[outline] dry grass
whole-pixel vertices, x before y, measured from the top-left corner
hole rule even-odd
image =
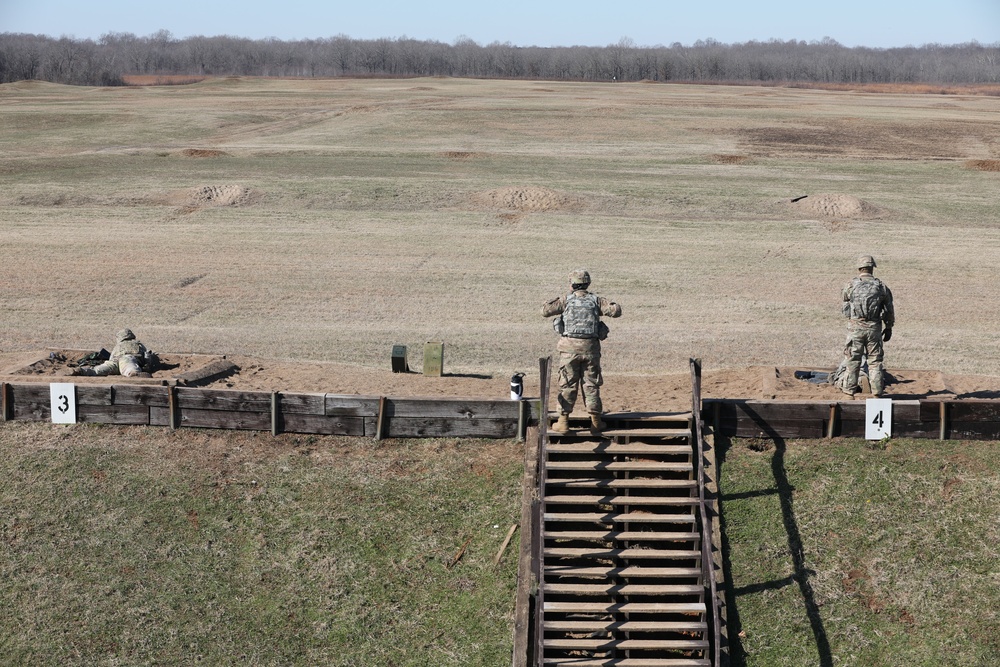
[[[3,227],[1,350],[107,346],[114,330],[129,325],[154,349],[385,365],[391,345],[445,340],[449,367],[456,372],[501,372],[530,366],[554,347],[550,327],[537,313],[541,302],[564,291],[569,270],[587,265],[597,292],[622,302],[626,316],[613,322],[605,361],[610,373],[655,373],[684,370],[688,356],[700,356],[708,367],[832,364],[843,341],[838,299],[858,253],[873,253],[896,296],[899,324],[887,355],[891,366],[1000,375],[994,316],[1000,290],[993,276],[1000,257],[995,174],[966,168],[969,160],[992,160],[1000,151],[990,97],[866,94],[780,88],[453,80],[255,80],[208,79],[192,86],[97,89],[40,84],[0,86],[0,223]],[[815,211],[789,201],[804,194],[843,197],[871,206],[861,216],[836,208]]]

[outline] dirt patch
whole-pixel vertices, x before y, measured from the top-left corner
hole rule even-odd
[[[850,195],[840,194],[821,194],[805,196],[792,201],[790,205],[803,212],[831,218],[846,219],[875,219],[881,214],[881,209],[869,202]]]
[[[749,158],[745,155],[725,154],[717,154],[712,157],[718,164],[742,164],[747,162]]]
[[[580,207],[581,202],[578,198],[543,187],[506,187],[477,193],[471,198],[474,204],[484,209],[496,211],[515,212],[544,212],[566,210],[574,210]]]
[[[181,207],[182,211],[190,212],[207,207],[244,206],[254,203],[259,197],[259,193],[241,185],[234,184],[226,185],[207,185],[168,193],[160,201],[166,204]]]
[[[993,172],[1000,172],[1000,160],[986,159],[978,159],[965,162],[965,167],[971,170]]]
[[[210,149],[186,149],[182,151],[182,156],[198,158],[223,157],[227,157],[229,154],[222,150]]]
[[[480,153],[467,151],[447,151],[441,154],[447,158],[455,160],[463,161],[479,157],[483,154]]]
[[[393,373],[390,368],[373,368],[326,362],[290,362],[228,355],[225,359],[236,366],[232,372],[197,384],[211,388],[253,391],[317,392],[373,396],[509,399],[509,376],[488,374],[448,374],[438,377],[425,376],[417,372]],[[837,388],[825,383],[816,383],[796,377],[796,371],[815,370],[828,372],[834,369],[804,369],[764,366],[704,370],[702,381],[703,398],[763,400],[802,400],[826,402],[850,400]],[[689,372],[643,376],[606,374],[602,395],[606,411],[686,411],[691,409],[691,377]],[[996,377],[945,375],[937,370],[891,370],[886,397],[899,401],[934,397],[955,400],[1000,399],[1000,384]],[[83,357],[87,350],[49,350],[21,354],[17,359],[0,354],[0,362],[10,366],[5,372],[8,382],[49,381],[66,373],[69,363]],[[152,380],[167,379],[201,369],[222,357],[160,353],[162,364],[173,367],[154,372]],[[526,397],[538,396],[539,384],[537,373],[524,377]],[[86,383],[122,382],[122,378],[114,376],[103,378],[86,377]]]
[[[99,350],[61,349],[53,348],[27,355],[19,362],[4,370],[3,374],[13,376],[10,380],[14,382],[30,379],[50,381],[54,378],[68,377],[73,369],[79,366],[80,360],[86,355]],[[192,354],[158,354],[160,362],[158,370],[152,374],[153,381],[173,379],[184,374],[194,372],[221,358],[216,356]],[[121,376],[109,376],[105,377],[86,377],[85,382],[92,383],[122,381]]]

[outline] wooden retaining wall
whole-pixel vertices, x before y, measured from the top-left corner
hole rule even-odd
[[[364,436],[377,438],[430,437],[463,437],[508,438],[523,437],[527,425],[538,422],[538,401],[432,398],[405,398],[333,394],[220,390],[185,387],[129,384],[99,385],[75,384],[77,422],[172,427],[193,427],[334,435]],[[3,420],[51,421],[50,385],[43,383],[1,383],[0,388],[0,408]]]
[[[718,434],[734,437],[797,438],[865,437],[866,423],[866,403],[862,400],[827,403],[788,401],[706,399],[703,404],[703,418]],[[982,440],[1000,440],[1000,400],[900,400],[892,402],[892,437]]]

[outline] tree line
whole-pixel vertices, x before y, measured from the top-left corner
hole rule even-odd
[[[224,36],[176,38],[164,29],[145,37],[129,33],[108,33],[95,40],[0,32],[0,83],[36,79],[68,84],[108,86],[123,85],[125,75],[256,76],[301,77],[382,76],[396,77],[437,76],[595,81],[800,82],[831,84],[923,83],[928,84],[992,84],[1000,82],[1000,44],[986,45],[975,42],[953,45],[932,44],[883,49],[844,46],[829,38],[814,42],[770,40],[731,44],[702,39],[692,45],[638,46],[628,37],[608,46],[525,47],[496,42],[484,45],[462,36],[452,44],[407,38],[354,39],[346,35],[291,41]]]

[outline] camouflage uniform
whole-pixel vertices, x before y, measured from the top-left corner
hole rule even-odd
[[[559,390],[558,401],[561,414],[568,415],[572,412],[581,380],[585,407],[590,415],[601,415],[603,408],[599,389],[603,382],[601,367],[601,339],[606,336],[607,328],[600,320],[601,315],[616,318],[622,315],[621,305],[591,293],[586,289],[590,282],[589,274],[581,269],[571,274],[571,285],[575,288],[571,293],[551,300],[543,305],[541,311],[543,317],[564,316],[555,320],[562,323],[563,331],[556,330],[561,334],[557,346],[559,354]]]
[[[106,376],[111,375],[134,376],[142,372],[146,353],[146,347],[136,339],[132,331],[128,329],[122,329],[116,336],[117,341],[108,360],[93,368],[78,369],[78,375]]]
[[[844,352],[846,365],[842,388],[845,393],[854,394],[859,391],[858,381],[863,357],[867,358],[869,379],[873,396],[882,396],[884,389],[884,374],[883,363],[884,355],[883,340],[889,340],[895,321],[892,291],[869,271],[863,271],[843,288],[844,313],[848,320],[848,334]],[[859,269],[876,267],[873,257],[864,256],[859,259]]]

